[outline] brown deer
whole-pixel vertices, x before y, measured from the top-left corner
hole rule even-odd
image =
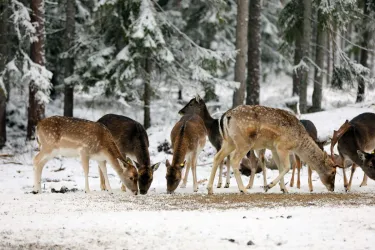
[[[331,143],[331,157],[333,157],[333,150],[336,143],[337,143],[337,147],[343,166],[345,166],[347,162],[352,162],[352,166],[350,179],[348,184],[345,172],[343,170],[344,180],[344,186],[346,191],[350,191],[353,177],[355,171],[357,166],[361,167],[365,174],[362,182],[360,186],[364,186],[367,185],[367,176],[375,180],[374,170],[366,165],[357,152],[359,150],[363,152],[372,152],[375,148],[375,113],[363,113],[353,118],[350,122],[348,120],[340,127],[338,131],[334,131]]]
[[[173,156],[172,165],[167,159],[166,163],[167,171],[166,175],[167,185],[167,192],[170,193],[174,192],[181,180],[181,173],[186,164],[186,169],[183,182],[182,187],[186,187],[187,179],[190,167],[192,168],[193,182],[193,188],[194,192],[198,191],[197,175],[196,174],[197,157],[205,145],[207,132],[202,119],[197,115],[193,114],[184,115],[176,124],[171,131],[171,139],[173,151]]]
[[[232,165],[239,190],[244,193],[247,192],[243,185],[238,169],[240,161],[246,153],[252,149],[262,149],[266,148],[271,150],[274,159],[278,166],[280,173],[278,177],[269,184],[264,187],[266,192],[280,181],[280,186],[282,191],[286,192],[286,190],[283,178],[290,168],[289,156],[290,152],[296,154],[313,169],[317,171],[323,183],[329,191],[334,191],[334,184],[337,165],[319,148],[296,117],[291,113],[283,110],[261,106],[253,106],[241,105],[227,112],[220,118],[220,132],[223,137],[223,144],[220,150],[215,156],[212,170],[207,187],[209,195],[213,193],[212,186],[218,165],[227,155],[233,153]]]
[[[209,140],[218,152],[221,147],[223,139],[219,131],[219,123],[218,119],[212,118],[209,112],[203,99],[198,95],[196,97],[191,99],[179,112],[180,115],[190,114],[194,114],[198,115],[203,119],[205,127],[206,127]],[[247,188],[252,188],[253,184],[254,177],[257,172],[257,165],[255,159],[253,159],[247,162],[245,157],[244,159],[248,164],[249,169],[244,169],[244,171],[249,170],[252,174]],[[264,156],[265,150],[258,151],[258,155],[261,160],[261,164],[263,172],[264,181],[264,185],[266,185],[266,181],[265,160]],[[224,188],[229,188],[230,182],[230,157],[228,156],[225,162],[227,167],[227,171],[226,182]],[[217,186],[219,189],[222,185],[222,174],[223,170],[224,160],[220,163],[219,176],[219,180]]]
[[[317,130],[314,124],[314,123],[309,120],[300,120],[301,123],[304,127],[310,136],[322,151],[324,150],[324,145],[326,145],[327,141],[321,141],[318,139]],[[294,178],[295,170],[297,167],[297,187],[299,190],[300,186],[300,171],[302,167],[302,163],[298,155],[295,155],[295,160],[293,165],[292,166],[292,176],[290,182],[290,187],[294,187]],[[308,169],[308,183],[310,192],[314,191],[313,190],[312,181],[312,170],[309,166]]]
[[[371,179],[375,179],[375,154],[374,152],[370,153],[367,153],[363,151],[359,150],[357,150],[357,153],[359,157],[362,161],[362,166],[361,164],[363,170],[366,169],[366,171],[364,175],[364,178],[362,182],[361,186],[366,186],[367,184],[367,177],[368,175]]]
[[[110,163],[119,176],[123,184],[131,190],[135,194],[139,193],[137,184],[138,174],[136,169],[131,163],[130,159],[125,159],[121,154],[113,139],[112,135],[106,127],[102,124],[86,120],[71,117],[53,116],[42,120],[37,124],[36,133],[36,137],[40,150],[33,160],[34,168],[34,189],[33,193],[41,193],[41,176],[43,168],[48,161],[56,156],[75,157],[80,157],[84,171],[85,179],[85,190],[87,194],[90,190],[88,181],[89,165],[89,159],[97,160],[103,174],[107,191],[112,192],[109,182],[105,165],[101,163],[107,161]]]
[[[111,133],[121,153],[124,157],[127,156],[136,161],[135,164],[138,170],[138,183],[140,194],[147,194],[153,180],[153,173],[158,169],[160,162],[153,165],[150,164],[149,145],[148,137],[146,131],[142,125],[136,121],[124,116],[112,114],[106,114],[97,121],[98,122],[106,126]],[[105,184],[102,172],[99,166],[101,189],[105,191]],[[125,186],[122,186],[123,191]]]

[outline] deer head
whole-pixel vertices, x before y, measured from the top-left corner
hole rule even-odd
[[[137,186],[138,178],[138,173],[135,167],[132,163],[131,159],[127,157],[126,160],[121,159],[119,158],[117,159],[123,171],[121,176],[119,177],[126,183],[124,183],[126,187],[130,189],[134,194],[137,194],[138,190],[138,184]]]
[[[153,180],[153,174],[158,168],[160,164],[160,162],[155,164],[150,167],[140,165],[139,163],[135,162],[135,164],[138,170],[138,182],[140,193],[141,194],[146,194]]]
[[[167,192],[169,193],[173,193],[173,192],[178,186],[181,180],[182,176],[182,170],[185,166],[186,161],[185,159],[182,163],[176,164],[172,166],[169,161],[170,160],[166,160],[167,174],[166,172],[167,188]]]
[[[196,97],[190,100],[188,104],[187,104],[178,112],[180,115],[191,114],[198,114],[200,115],[204,113],[207,109],[207,108],[204,101],[203,100],[199,95],[196,95]]]

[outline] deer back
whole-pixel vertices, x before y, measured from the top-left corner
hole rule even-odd
[[[98,122],[106,126],[111,133],[119,149],[123,156],[131,156],[135,157],[138,164],[142,167],[150,167],[149,142],[147,134],[144,128],[141,124],[134,120],[125,116],[118,115],[112,114],[107,114],[100,118]]]
[[[199,148],[204,148],[205,140],[207,133],[203,120],[198,115],[192,114],[188,115],[184,115],[176,124],[173,128],[171,132],[171,139],[173,150],[173,155],[172,166],[180,164],[183,162],[187,153],[195,151]]]
[[[366,152],[372,152],[375,148],[375,113],[364,113],[359,115],[354,118],[349,122],[350,126],[345,132],[338,140],[338,145],[337,147],[340,155],[345,158],[350,160],[363,168],[363,162],[358,155],[357,150],[360,150]]]

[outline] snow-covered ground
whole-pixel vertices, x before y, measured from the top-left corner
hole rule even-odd
[[[208,142],[199,159],[197,174],[200,182],[198,194],[193,194],[192,179],[190,175],[187,188],[177,190],[176,199],[166,195],[165,161],[173,156],[158,151],[157,146],[165,140],[169,141],[169,134],[173,125],[179,118],[177,111],[184,105],[174,102],[169,93],[164,99],[153,103],[153,127],[148,130],[150,144],[151,162],[163,162],[157,171],[148,195],[144,196],[134,196],[120,191],[119,179],[110,167],[109,178],[115,193],[111,195],[100,191],[97,166],[95,162],[90,162],[90,194],[84,194],[84,175],[78,159],[55,159],[50,161],[44,169],[42,177],[43,194],[39,195],[28,194],[32,189],[33,179],[32,157],[35,153],[35,145],[27,145],[17,151],[13,158],[0,158],[0,248],[94,249],[246,249],[250,248],[259,249],[299,249],[303,248],[314,249],[330,248],[353,249],[373,249],[374,242],[375,218],[371,216],[375,211],[372,200],[375,193],[375,182],[369,179],[367,187],[359,187],[363,176],[362,170],[358,167],[355,174],[351,194],[344,194],[342,171],[337,172],[335,193],[342,194],[329,201],[321,201],[317,204],[313,203],[315,197],[330,196],[315,173],[313,175],[314,195],[308,203],[302,199],[297,205],[288,206],[288,199],[299,199],[300,195],[309,193],[307,185],[307,169],[303,167],[301,181],[302,185],[301,189],[289,187],[289,194],[281,194],[278,185],[268,192],[281,198],[283,203],[276,201],[270,205],[253,207],[245,204],[228,201],[221,193],[234,194],[238,192],[235,180],[232,175],[230,189],[213,189],[218,198],[220,206],[207,204],[193,205],[195,199],[208,199],[206,187],[215,151]],[[319,138],[326,138],[346,120],[364,112],[375,112],[375,105],[370,102],[359,105],[347,104],[354,102],[354,94],[325,90],[326,97],[323,102],[328,111],[305,115],[301,118],[312,120],[317,127]],[[106,113],[124,114],[142,122],[142,114],[139,107],[128,107],[121,104],[100,102],[81,96],[75,110],[76,116],[92,120],[96,120]],[[289,96],[286,91],[290,86],[268,83],[263,86],[262,104],[271,106],[282,107],[283,96]],[[258,174],[255,180],[254,187],[245,197],[256,197],[262,200],[263,189],[262,176]],[[221,106],[214,110],[216,117],[231,105],[230,96],[227,90],[221,97]],[[57,101],[47,108],[47,115],[62,114],[61,103]],[[79,189],[76,193],[56,194],[51,192],[51,188],[59,189],[63,186]],[[271,181],[278,175],[277,171],[267,170],[267,181]],[[2,153],[14,153],[11,143]],[[351,195],[351,201],[340,203],[340,199],[345,199],[346,195]],[[242,176],[244,183],[248,183],[249,177]],[[366,100],[372,100],[374,93],[370,93]],[[366,202],[360,198],[362,194],[367,195]],[[196,93],[192,93],[185,97],[186,101]],[[291,172],[284,179],[289,183]],[[250,240],[255,245],[247,245]],[[18,138],[15,133],[11,137]]]

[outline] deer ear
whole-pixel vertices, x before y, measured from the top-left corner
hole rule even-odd
[[[126,170],[127,166],[126,168],[126,164],[124,164],[124,163],[121,159],[117,158],[117,160],[120,166],[123,170]]]
[[[153,171],[153,172],[157,170],[159,167],[160,163],[161,162],[157,163],[151,166],[151,168]]]
[[[132,164],[132,160],[128,157],[126,157],[126,163],[131,164]]]
[[[361,161],[365,161],[366,159],[366,153],[360,150],[357,150],[357,153],[359,157],[361,160]]]
[[[170,167],[170,163],[168,159],[166,161],[166,165],[165,163],[166,167]]]

